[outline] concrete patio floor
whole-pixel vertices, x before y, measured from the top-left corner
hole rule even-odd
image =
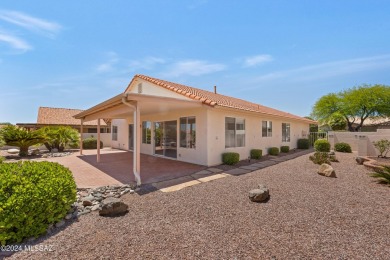
[[[105,148],[101,150],[101,159],[98,164],[96,160],[96,150],[84,150],[82,155],[75,153],[69,156],[49,158],[45,160],[59,163],[69,168],[72,172],[78,188],[90,188],[110,185],[123,184],[127,184],[135,181],[133,173],[133,152]],[[149,155],[141,154],[141,179],[143,184],[149,184],[187,176],[200,171],[206,169],[207,167]]]
[[[237,176],[268,167],[312,152],[312,149],[299,151],[280,157],[271,157],[264,161],[223,171],[217,167],[209,167],[153,156],[141,154],[141,171],[142,187],[140,193],[146,193],[158,190],[165,192],[169,192],[176,191],[191,186],[231,176]],[[85,150],[82,156],[78,153],[74,153],[70,156],[49,158],[44,160],[60,163],[71,170],[75,179],[78,188],[92,188],[110,185],[127,184],[135,181],[133,173],[132,152],[107,148],[101,150],[101,160],[98,164],[96,158],[96,150]]]

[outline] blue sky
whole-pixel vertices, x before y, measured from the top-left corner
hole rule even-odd
[[[85,109],[122,92],[135,74],[143,74],[212,91],[215,84],[219,93],[244,99],[302,116],[309,115],[314,102],[323,95],[365,83],[390,85],[390,1],[330,1],[215,1],[197,0],[91,1],[27,1],[3,0],[0,7],[0,122],[36,122],[38,106],[76,108]]]

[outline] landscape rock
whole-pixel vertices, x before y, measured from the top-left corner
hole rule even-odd
[[[72,218],[73,216],[73,215],[71,212],[69,215],[68,213],[65,217],[66,220],[68,220]]]
[[[122,214],[127,212],[128,206],[128,205],[123,202],[119,199],[110,197],[102,201],[102,208],[99,212],[99,215],[104,216],[113,216]]]
[[[331,165],[325,163],[321,165],[318,170],[318,174],[324,176],[328,177],[332,177],[336,178],[336,176],[335,171]]]
[[[19,153],[19,149],[16,149],[12,148],[14,149],[9,149],[8,148],[7,153],[12,154],[18,154]]]
[[[63,220],[62,220],[54,225],[56,226],[54,227],[59,228],[65,225],[65,221]]]
[[[249,199],[253,202],[262,202],[266,201],[269,197],[269,189],[264,184],[260,184],[257,189],[252,189],[254,190],[249,191]]]
[[[356,161],[359,165],[363,165],[364,162],[368,160],[362,157],[357,157],[355,158]]]

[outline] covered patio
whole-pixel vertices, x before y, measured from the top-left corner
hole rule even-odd
[[[135,182],[135,177],[131,171],[133,164],[132,158],[133,154],[132,152],[106,148],[101,150],[100,162],[96,162],[96,150],[85,150],[83,155],[74,154],[64,157],[55,157],[46,160],[58,162],[71,170],[75,179],[78,188],[91,188],[109,185],[126,184],[131,182]],[[197,165],[164,158],[142,154],[140,158],[140,162],[142,166],[142,172],[143,184],[150,184],[190,175],[207,168],[204,166]]]

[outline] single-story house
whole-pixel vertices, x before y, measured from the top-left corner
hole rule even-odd
[[[142,75],[135,75],[124,92],[76,115],[75,119],[81,119],[81,125],[88,121],[104,119],[111,119],[112,137],[111,147],[120,149],[133,151],[133,169],[137,182],[141,183],[140,174],[140,153],[164,157],[207,166],[222,164],[221,155],[226,152],[239,152],[241,160],[248,158],[251,149],[263,149],[263,154],[267,154],[267,148],[287,145],[291,148],[296,148],[298,138],[308,138],[310,124],[316,124],[317,122],[285,112],[236,98],[218,94],[215,86],[212,92]],[[100,161],[100,148],[96,158]]]
[[[80,131],[80,124],[79,120],[74,118],[75,115],[83,112],[83,110],[77,109],[62,108],[46,107],[39,107],[38,111],[37,122],[35,123],[17,123],[16,125],[23,127],[30,130],[35,130],[45,126],[69,126],[79,131]],[[91,120],[93,121],[86,122],[84,126],[84,133],[97,133],[97,120]],[[101,124],[101,133],[110,133],[109,121],[103,121]]]

